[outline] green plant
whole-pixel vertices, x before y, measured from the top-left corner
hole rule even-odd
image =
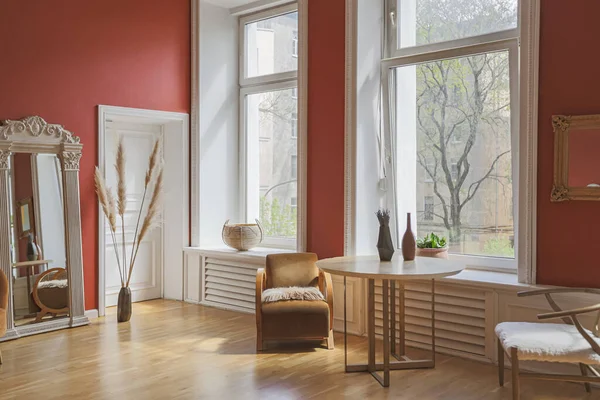
[[[289,205],[281,205],[280,201],[276,197],[272,202],[261,196],[260,201],[260,221],[263,227],[265,236],[276,237],[295,237],[297,229],[297,213],[296,208]]]
[[[447,243],[447,239],[443,236],[441,237],[432,232],[432,233],[428,234],[422,238],[417,239],[417,248],[442,248],[446,247]]]

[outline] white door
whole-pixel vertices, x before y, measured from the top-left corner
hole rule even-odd
[[[123,262],[123,237],[125,241],[125,279],[132,255],[133,242],[138,220],[138,211],[142,205],[145,177],[149,157],[155,141],[162,138],[162,126],[158,124],[148,124],[133,122],[124,122],[106,121],[105,126],[105,156],[104,161],[106,182],[116,195],[117,179],[114,164],[118,139],[122,136],[126,158],[126,174],[127,202],[123,230],[120,218],[117,219],[116,243],[114,243],[106,218],[104,230],[105,307],[116,305],[121,282],[115,251],[115,244],[122,264]],[[163,242],[163,228],[161,224],[153,229],[141,242],[130,282],[133,302],[162,298]],[[143,210],[141,224],[149,200],[147,195]]]
[[[142,301],[161,297],[176,300],[183,300],[183,248],[189,245],[189,115],[181,113],[108,106],[98,106],[99,136],[98,157],[100,169],[104,174],[110,187],[116,188],[116,177],[114,167],[116,146],[119,136],[123,136],[126,155],[127,195],[127,205],[124,231],[119,228],[115,240],[118,250],[122,251],[124,234],[127,262],[131,257],[131,249],[137,222],[137,215],[143,195],[144,184],[149,155],[156,139],[161,138],[164,178],[163,202],[160,225],[143,239],[137,256],[130,284],[134,301]],[[120,286],[120,280],[112,238],[105,218],[100,211],[99,230],[99,258],[98,262],[99,304],[98,311],[100,316],[105,315],[105,307],[116,305]]]

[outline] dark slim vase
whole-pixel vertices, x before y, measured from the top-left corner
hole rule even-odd
[[[402,251],[403,257],[405,261],[410,261],[415,259],[416,247],[416,242],[415,237],[412,231],[411,224],[411,214],[407,212],[407,227],[402,240]]]
[[[380,261],[390,261],[394,253],[394,247],[389,226],[387,223],[379,226],[379,235],[377,245]]]
[[[118,322],[125,322],[129,321],[131,317],[132,311],[131,291],[129,287],[121,287],[118,297],[117,316]]]

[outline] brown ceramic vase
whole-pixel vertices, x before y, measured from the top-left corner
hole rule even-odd
[[[411,222],[411,213],[407,213],[407,220],[406,227],[407,227],[402,239],[402,254],[405,261],[410,261],[415,259],[416,253],[416,242],[415,237],[412,231]]]

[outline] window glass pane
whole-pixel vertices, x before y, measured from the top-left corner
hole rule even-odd
[[[292,12],[263,20],[247,24],[245,28],[246,50],[246,69],[245,73],[246,77],[254,77],[297,70],[298,42],[298,12]]]
[[[444,60],[396,68],[396,93],[397,193],[399,213],[417,207],[417,235],[421,237],[431,232],[447,236],[451,253],[514,258],[513,199],[512,168],[511,159],[510,92],[508,52],[503,51],[474,56]]]
[[[297,101],[292,96],[292,89],[281,90],[259,93],[246,96],[247,171],[248,216],[249,222],[258,218],[262,224],[267,238],[288,239],[296,239],[297,218],[296,204],[297,192],[297,140],[290,140],[294,132],[293,119],[297,112]]]
[[[496,32],[517,27],[517,12],[518,0],[398,0],[398,48],[402,48],[414,46],[447,41]]]

